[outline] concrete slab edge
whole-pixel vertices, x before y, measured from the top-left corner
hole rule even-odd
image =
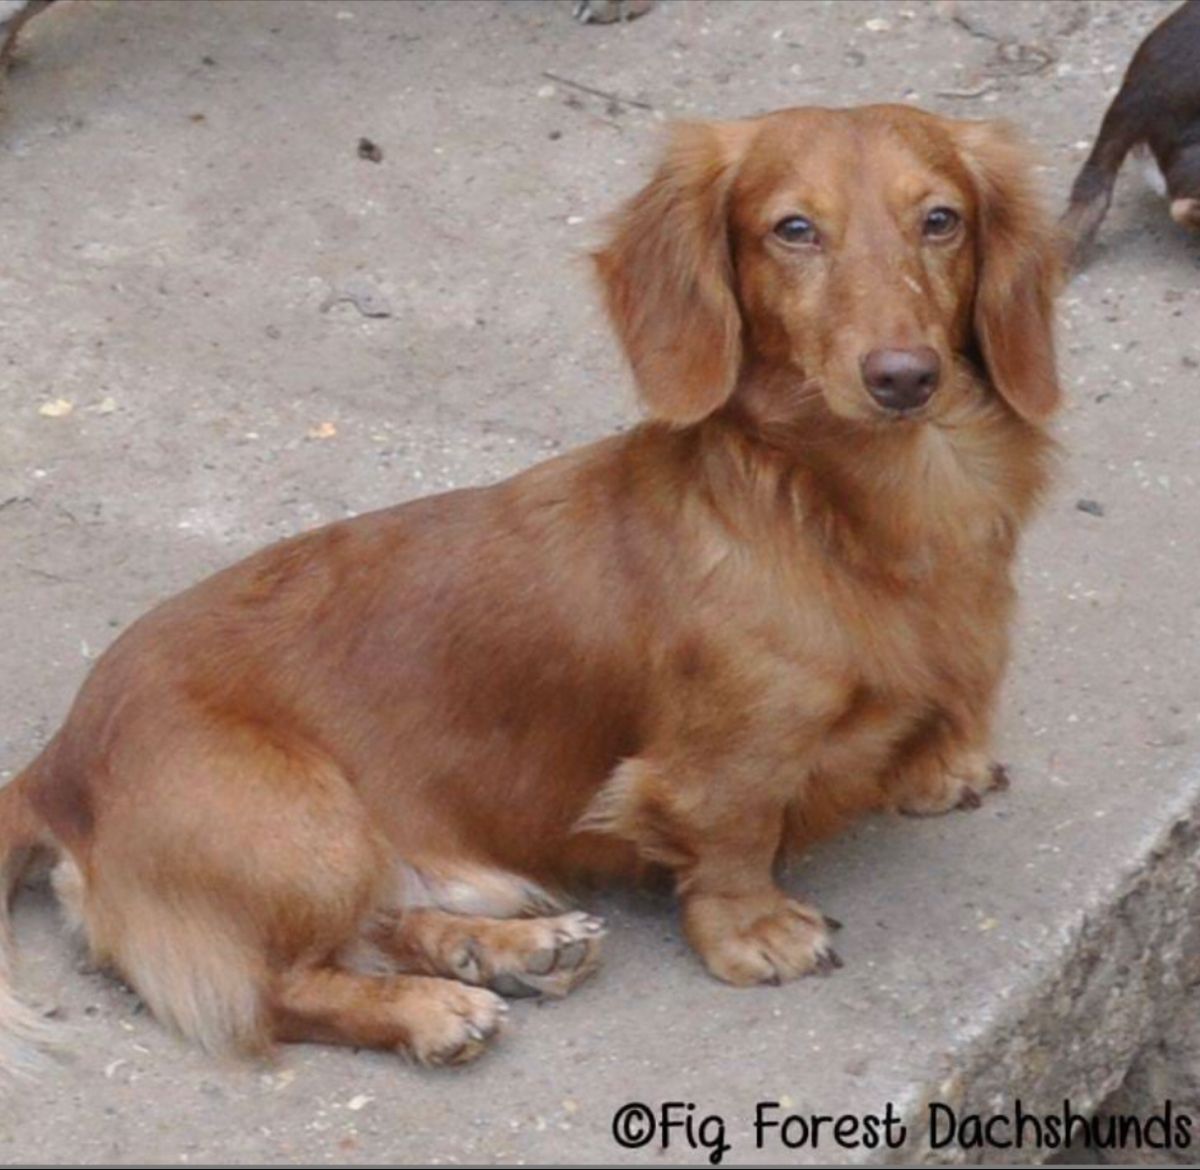
[[[1188,772],[1182,795],[1164,818],[1163,827],[1142,844],[1135,861],[1090,905],[1081,908],[1056,949],[1041,966],[1028,990],[1004,1004],[980,1022],[958,1052],[949,1055],[943,1078],[914,1088],[907,1100],[897,1103],[909,1136],[903,1147],[862,1157],[865,1164],[1001,1162],[1008,1164],[1039,1164],[1055,1154],[1055,1149],[971,1150],[954,1143],[938,1149],[931,1148],[930,1103],[944,1102],[960,1117],[1011,1113],[1015,1099],[1033,1115],[1061,1114],[1065,1100],[1079,1113],[1091,1116],[1119,1088],[1138,1053],[1168,1032],[1186,1009],[1200,968],[1200,764]]]

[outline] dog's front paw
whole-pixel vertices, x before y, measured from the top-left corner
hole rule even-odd
[[[967,753],[946,763],[905,773],[893,794],[894,806],[900,813],[917,816],[936,816],[958,809],[970,810],[980,807],[984,795],[990,791],[1005,789],[1009,786],[1009,777],[1004,765],[993,762],[981,753]]]
[[[825,974],[843,964],[829,943],[829,932],[837,925],[812,908],[776,892],[770,895],[725,897],[717,896],[693,896],[685,904],[684,919],[687,936],[713,975],[733,985],[778,984],[810,973]]]

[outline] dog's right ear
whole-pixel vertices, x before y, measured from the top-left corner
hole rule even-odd
[[[752,123],[695,123],[676,126],[665,156],[651,182],[616,215],[610,243],[593,254],[608,313],[633,370],[639,393],[653,417],[679,425],[700,421],[724,403],[734,389],[742,361],[741,320],[734,290],[726,211],[730,186],[753,129]]]
[[[1041,207],[1035,191],[1033,158],[1013,131],[1002,122],[958,122],[954,129],[964,161],[975,180],[979,202],[979,232],[977,240],[979,271],[975,310],[975,330],[990,380],[998,392],[1024,420],[1044,425],[1057,410],[1062,396],[1057,371],[1054,340],[1054,301],[1061,279],[1062,242]]]

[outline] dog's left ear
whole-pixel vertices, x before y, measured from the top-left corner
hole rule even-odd
[[[728,193],[753,125],[746,123],[684,123],[676,126],[655,176],[615,217],[610,242],[592,255],[609,314],[633,371],[640,396],[653,417],[679,425],[697,422],[721,406],[734,389],[742,361],[742,320],[734,291],[727,218]]]
[[[991,122],[960,122],[954,127],[962,157],[973,177],[978,197],[977,284],[973,326],[991,382],[1013,409],[1030,423],[1045,423],[1055,412],[1061,401],[1054,346],[1054,300],[1061,282],[1062,248],[1056,229],[1042,207],[1034,186],[1032,155],[1008,125]]]

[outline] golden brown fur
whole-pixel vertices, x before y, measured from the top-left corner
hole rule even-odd
[[[89,676],[62,731],[0,797],[0,855],[15,875],[19,851],[45,847],[62,857],[57,883],[99,957],[121,971],[160,1016],[212,1048],[308,1039],[399,1048],[431,1063],[472,1057],[497,1029],[503,991],[565,992],[595,965],[601,926],[584,915],[555,915],[551,891],[577,875],[617,876],[664,868],[676,879],[688,936],[714,975],[738,984],[787,979],[836,964],[821,914],[784,896],[771,877],[778,852],[872,809],[934,813],[973,803],[1000,778],[989,758],[989,723],[1006,656],[1014,546],[1043,486],[1050,443],[1042,428],[1059,401],[1052,342],[1053,240],[1029,188],[1029,162],[1005,130],[889,106],[844,111],[794,110],[740,123],[680,127],[651,183],[618,215],[596,270],[651,421],[488,488],[442,495],[333,525],[264,550],[160,606],[121,636]],[[887,413],[863,390],[862,355],[879,347],[932,349],[943,373],[929,404],[902,418]],[[783,245],[774,225],[801,212],[819,226],[819,244]],[[962,216],[952,235],[930,237],[933,204]]]

